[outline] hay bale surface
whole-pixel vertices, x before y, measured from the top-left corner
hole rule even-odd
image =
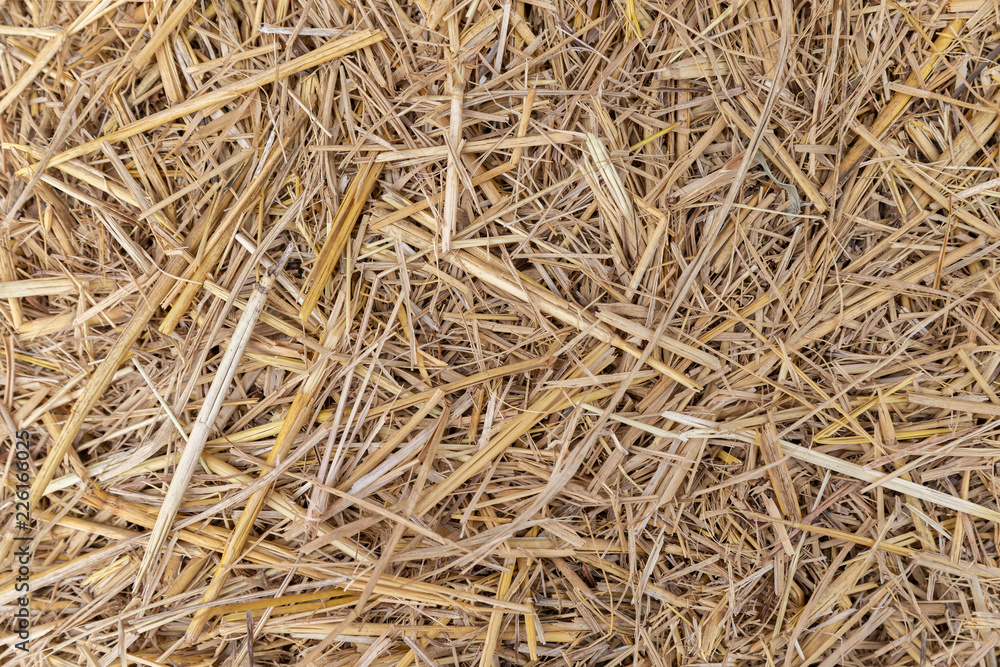
[[[0,431],[29,435],[30,522],[18,524],[15,448],[3,451],[0,618],[13,619],[19,603],[16,556],[22,537],[32,544],[29,645],[4,626],[2,665],[106,666],[313,665],[380,667],[437,666],[996,665],[1000,636],[998,526],[1000,274],[1000,26],[994,4],[974,0],[937,3],[468,0],[53,2],[10,0],[0,8]]]

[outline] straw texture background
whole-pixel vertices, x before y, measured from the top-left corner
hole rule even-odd
[[[8,446],[0,456],[0,664],[69,667],[292,665],[386,667],[544,665],[603,667],[913,665],[996,667],[1000,640],[1000,439],[1000,141],[1000,6],[978,0],[935,2],[632,0],[152,0],[148,2],[9,0],[0,7],[0,432],[29,432],[30,525],[16,523],[16,457]],[[18,536],[31,537],[31,639],[25,652],[14,632]]]

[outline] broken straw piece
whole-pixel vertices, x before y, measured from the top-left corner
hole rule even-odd
[[[270,267],[256,284],[246,307],[232,335],[232,341],[225,353],[210,387],[177,467],[154,526],[149,538],[146,551],[137,574],[133,590],[138,590],[141,580],[155,562],[171,527],[215,421],[218,415],[254,326],[281,269],[287,260],[292,248],[290,242],[279,261]]]

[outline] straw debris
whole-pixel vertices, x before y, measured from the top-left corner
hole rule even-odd
[[[0,641],[2,665],[642,666],[996,665],[1000,647],[1000,216],[1000,17],[992,3],[603,2],[393,0],[281,2],[11,2],[0,7],[0,431],[30,436],[30,526],[17,524],[14,449],[0,453],[0,620],[12,619],[21,596],[11,564],[21,537],[31,536],[31,636],[26,652],[7,624]]]

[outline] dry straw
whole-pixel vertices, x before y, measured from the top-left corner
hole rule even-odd
[[[2,454],[0,562],[11,563],[20,536],[31,535],[31,640],[25,653],[11,634],[0,636],[0,665],[486,667],[509,665],[826,667],[859,665],[996,667],[1000,646],[1000,388],[1000,23],[993,3],[735,2],[396,0],[73,2],[9,1],[0,10],[0,429],[30,432],[30,530],[15,524],[16,458]],[[11,618],[22,594],[11,568],[0,569],[0,620]]]

